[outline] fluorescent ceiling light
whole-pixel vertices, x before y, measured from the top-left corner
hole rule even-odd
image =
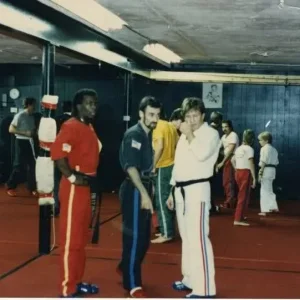
[[[102,6],[94,0],[38,0],[41,2],[56,9],[69,16],[73,18],[72,14],[79,18],[84,23],[89,26],[91,25],[105,31],[122,29],[123,25],[129,25],[123,20]]]
[[[127,58],[109,50],[105,49],[100,45],[96,42],[77,42],[77,45],[81,52],[83,52],[87,55],[92,57],[96,57],[100,60],[111,64],[121,64],[128,63],[128,62]]]
[[[183,59],[180,57],[172,51],[160,44],[156,43],[150,43],[152,44],[147,44],[143,49],[143,51],[159,59],[168,63],[177,63],[181,61]]]
[[[20,12],[16,10],[16,8],[12,6],[5,3],[0,2],[1,20],[1,24],[15,29],[25,33],[38,31],[39,32],[47,32],[51,31],[51,26],[45,21],[29,16],[24,13],[20,14]]]

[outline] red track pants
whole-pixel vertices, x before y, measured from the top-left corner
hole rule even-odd
[[[234,173],[234,169],[232,165],[230,160],[227,160],[224,165],[223,172],[223,185],[225,193],[225,198],[226,196],[225,203],[230,205],[233,206],[235,198],[235,186]]]
[[[248,207],[250,197],[251,187],[251,182],[252,182],[250,170],[248,169],[237,169],[235,174],[235,178],[238,186],[238,200],[236,208],[234,220],[239,222],[242,221],[245,216],[246,211]]]
[[[60,268],[61,276],[60,280],[61,295],[66,296],[76,292],[76,285],[81,282],[84,273],[86,257],[85,256],[85,246],[88,244],[89,228],[91,217],[90,188],[85,186],[77,186],[70,183],[67,179],[63,177],[60,184],[59,195],[61,205],[60,216],[60,234]]]
[[[154,212],[153,216],[152,214],[152,225],[155,230],[158,226],[159,227],[158,217],[157,216],[157,212]]]

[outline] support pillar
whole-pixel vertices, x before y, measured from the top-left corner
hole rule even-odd
[[[42,96],[47,95],[54,95],[54,87],[55,65],[55,46],[49,43],[46,43],[43,48],[42,74]],[[51,241],[51,220],[52,208],[53,206],[49,204],[40,205],[39,216],[39,254],[44,255],[50,253]]]
[[[130,127],[131,121],[131,98],[132,80],[132,75],[131,73],[127,73],[126,72],[124,81],[125,91],[125,105],[123,121],[125,122],[125,131]]]

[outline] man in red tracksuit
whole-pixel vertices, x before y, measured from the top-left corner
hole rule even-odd
[[[73,101],[73,117],[64,123],[56,139],[51,148],[51,157],[56,163],[63,176],[60,183],[59,193],[59,197],[61,205],[60,218],[60,256],[61,278],[61,293],[62,297],[75,297],[80,294],[94,294],[98,293],[98,286],[91,284],[82,282],[85,266],[85,247],[88,241],[89,226],[91,218],[91,205],[90,186],[93,176],[95,176],[99,161],[99,153],[101,149],[101,144],[96,135],[90,122],[94,118],[96,110],[97,95],[94,90],[84,89],[77,92]]]

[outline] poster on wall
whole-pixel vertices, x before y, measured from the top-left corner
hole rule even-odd
[[[223,84],[207,83],[203,83],[203,93],[202,98],[206,108],[222,108]]]

